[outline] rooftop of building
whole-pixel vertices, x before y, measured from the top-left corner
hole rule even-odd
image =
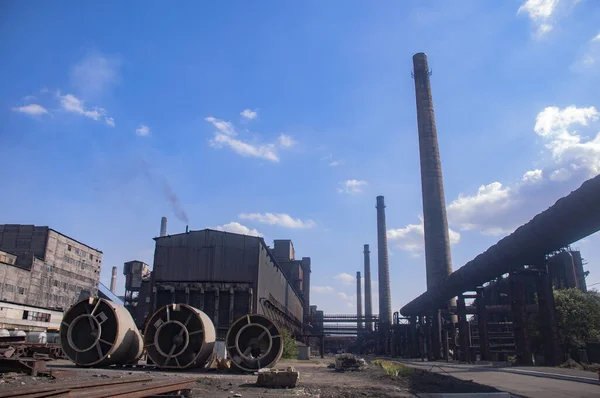
[[[52,231],[68,239],[84,246],[101,254],[103,254],[103,252],[102,251],[98,249],[88,245],[61,232],[47,226],[37,226],[33,224],[0,224],[0,227],[4,227],[8,226],[13,227],[21,227],[44,228],[48,230],[48,231]]]

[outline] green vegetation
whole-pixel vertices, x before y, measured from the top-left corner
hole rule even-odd
[[[413,375],[414,369],[406,366],[400,363],[386,360],[377,359],[373,361],[374,365],[382,367],[388,375],[395,376],[408,376]]]
[[[585,293],[577,289],[554,290],[559,336],[564,351],[568,353],[578,349],[584,348],[587,340],[600,340],[600,293],[593,291]]]
[[[296,341],[289,330],[285,328],[280,328],[281,335],[283,340],[283,345],[284,345],[282,357],[284,359],[296,359],[298,355],[299,351],[297,346]]]

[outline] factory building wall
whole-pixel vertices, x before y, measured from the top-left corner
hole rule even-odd
[[[68,308],[77,301],[82,291],[91,295],[97,295],[98,284],[100,279],[100,269],[102,261],[102,252],[74,240],[47,227],[17,226],[22,227],[17,232],[17,241],[31,241],[30,247],[41,246],[39,232],[43,230],[46,234],[43,254],[35,252],[30,253],[23,247],[22,251],[17,250],[17,260],[15,265],[0,262],[0,300],[26,305],[53,308]],[[6,228],[2,228],[4,232],[3,240],[0,244],[7,242]],[[28,259],[26,263],[20,262],[19,258]],[[7,245],[9,248],[12,244],[12,237]],[[10,251],[6,248],[0,247],[0,249]]]
[[[274,258],[270,256],[266,248],[261,244],[259,258],[259,268],[257,290],[257,298],[275,299],[278,303],[286,308],[292,316],[302,322],[303,318],[303,308],[302,301],[299,295],[288,281],[284,273],[274,262]],[[258,303],[258,313],[264,313],[259,301]]]
[[[63,312],[41,307],[35,307],[0,301],[0,328],[12,330],[37,331],[58,330],[60,327],[60,323],[63,317]]]
[[[203,230],[168,236],[156,239],[156,244],[153,273],[156,281],[237,282],[253,282],[256,278],[258,255],[259,238],[210,230]]]

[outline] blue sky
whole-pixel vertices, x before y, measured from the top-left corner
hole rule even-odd
[[[412,54],[425,51],[429,58],[455,269],[600,171],[600,9],[594,0],[420,1],[186,2],[47,2],[5,1],[0,7],[0,153],[3,164],[0,222],[47,225],[104,251],[102,281],[109,282],[111,267],[136,258],[152,264],[153,245],[162,215],[169,217],[169,233],[208,227],[262,234],[267,240],[292,238],[298,255],[312,257],[312,301],[328,312],[351,312],[355,307],[355,273],[362,270],[362,244],[370,243],[374,277],[376,281],[376,235],[375,196],[386,196],[393,311],[425,290],[420,178],[412,64]],[[598,234],[577,243],[591,273],[587,283],[600,282],[600,242]]]

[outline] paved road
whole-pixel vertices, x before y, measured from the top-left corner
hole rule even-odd
[[[600,397],[600,385],[581,382],[554,379],[549,376],[545,378],[543,373],[536,371],[536,373],[524,374],[515,373],[515,369],[505,368],[497,368],[486,366],[452,364],[432,363],[406,362],[407,365],[433,371],[438,373],[447,374],[465,380],[471,380],[477,383],[491,386],[503,391],[520,396],[535,398],[583,397]],[[587,374],[592,379],[595,374],[591,372]],[[529,369],[522,369],[528,372]]]

